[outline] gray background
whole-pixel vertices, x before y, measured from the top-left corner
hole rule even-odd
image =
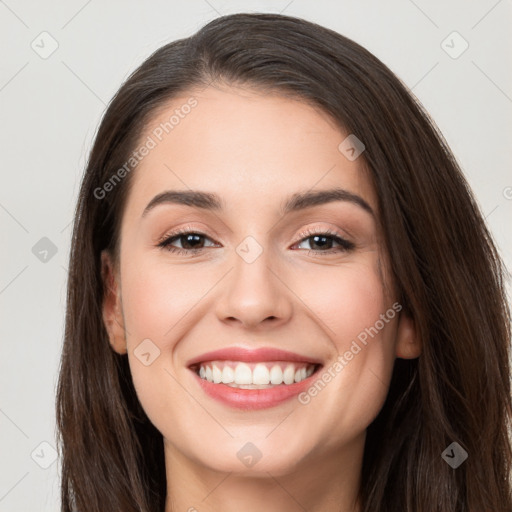
[[[207,22],[222,14],[253,11],[282,13],[302,17],[334,29],[365,46],[393,70],[418,96],[442,131],[465,172],[509,268],[512,260],[512,199],[511,150],[512,133],[511,0],[452,1],[398,0],[384,2],[352,1],[224,1],[220,0],[166,1],[127,1],[73,0],[69,2],[0,0],[0,46],[2,54],[0,75],[1,151],[0,225],[2,244],[0,267],[0,330],[2,353],[0,360],[0,511],[48,511],[59,509],[59,465],[54,453],[55,441],[54,397],[63,334],[66,278],[73,211],[81,175],[92,140],[105,106],[127,75],[158,47],[174,39],[189,36]]]

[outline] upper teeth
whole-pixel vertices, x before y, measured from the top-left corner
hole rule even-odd
[[[255,363],[250,363],[227,361],[214,361],[216,362],[202,363],[200,364],[198,373],[201,378],[214,383],[219,383],[235,385],[278,385],[283,383],[287,385],[302,381],[313,373],[315,368],[315,364],[283,362]]]

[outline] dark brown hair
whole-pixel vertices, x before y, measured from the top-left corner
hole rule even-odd
[[[383,236],[398,297],[406,313],[413,318],[423,346],[421,357],[411,360],[396,359],[386,403],[368,430],[363,463],[361,498],[364,512],[511,512],[512,504],[510,481],[512,456],[509,432],[511,411],[509,352],[510,320],[503,283],[504,267],[466,181],[447,144],[417,100],[381,61],[350,39],[303,19],[271,14],[235,14],[215,19],[191,37],[167,44],[150,56],[125,82],[110,103],[95,138],[78,199],[70,258],[65,335],[56,401],[62,474],[62,512],[163,512],[166,484],[162,437],[144,413],[134,389],[126,356],[112,351],[101,315],[104,290],[99,253],[108,248],[115,255],[119,240],[119,225],[133,173],[129,174],[100,200],[96,193],[128,159],[154,113],[176,95],[213,82],[260,88],[295,96],[326,111],[348,133],[354,133],[367,147],[360,159],[369,172],[378,196]],[[465,462],[454,470],[440,455],[454,441],[470,455]]]

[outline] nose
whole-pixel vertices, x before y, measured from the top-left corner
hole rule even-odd
[[[235,252],[233,260],[234,268],[228,275],[216,304],[216,314],[220,321],[227,323],[238,324],[246,328],[255,329],[269,325],[274,327],[286,323],[291,316],[293,307],[292,298],[293,294],[285,284],[286,280],[279,270],[280,266],[272,262],[270,253],[264,250],[255,261],[247,262]]]

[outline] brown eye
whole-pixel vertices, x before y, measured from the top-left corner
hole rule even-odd
[[[193,231],[183,231],[185,232],[172,233],[161,241],[157,246],[172,252],[183,254],[197,252],[209,246],[205,244],[205,240],[210,240],[205,234]],[[178,243],[181,245],[176,247],[174,243]],[[215,244],[211,243],[214,247]]]
[[[310,246],[309,250],[318,253],[325,253],[330,254],[334,252],[343,252],[352,250],[356,247],[353,243],[341,237],[336,233],[325,232],[323,233],[311,233],[307,232],[302,234],[301,236],[307,235],[297,245],[299,246],[305,242],[308,242]]]

